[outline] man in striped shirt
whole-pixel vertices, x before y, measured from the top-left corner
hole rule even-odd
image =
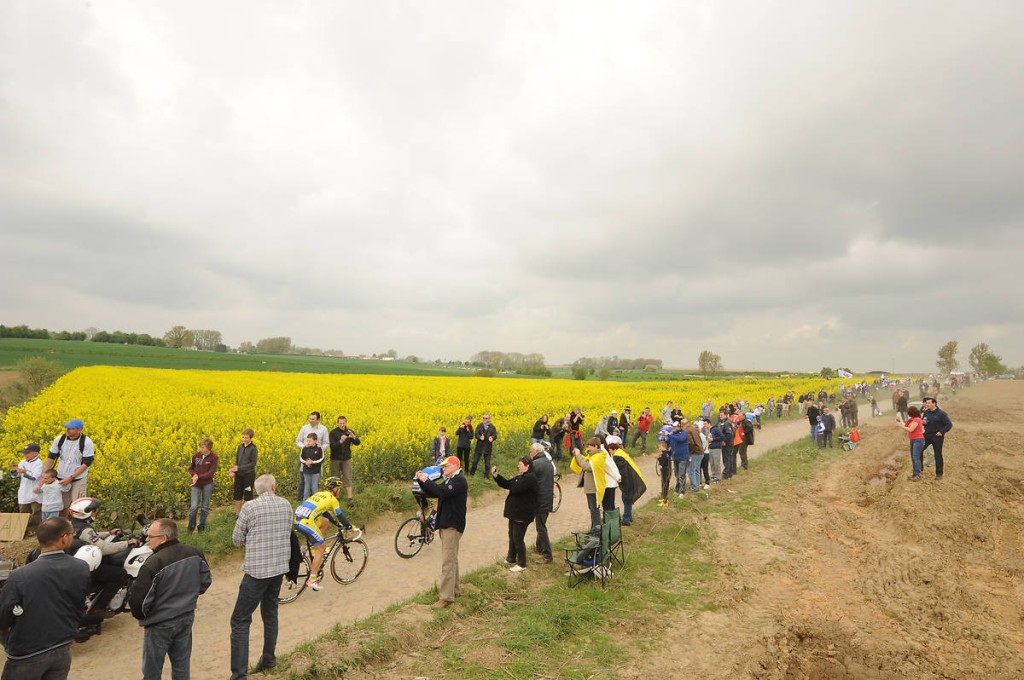
[[[278,600],[283,576],[288,570],[293,513],[290,502],[276,495],[276,481],[273,475],[265,474],[255,479],[254,490],[259,497],[242,505],[233,533],[233,541],[236,546],[245,546],[245,555],[242,569],[244,573],[231,619],[231,680],[246,678],[248,674],[249,646],[249,631],[254,610],[259,606],[264,627],[264,639],[263,652],[253,672],[259,672],[276,666],[276,644],[278,633]]]

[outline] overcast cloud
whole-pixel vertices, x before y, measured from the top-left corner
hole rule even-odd
[[[939,345],[957,338],[964,365],[971,345],[985,341],[1011,365],[1024,365],[1024,312],[1019,283],[1024,244],[1024,4],[1008,2],[534,2],[141,2],[5,0],[0,15],[0,322],[71,331],[94,327],[161,334],[175,324],[220,330],[227,345],[287,334],[296,344],[366,354],[391,349],[429,359],[465,359],[483,349],[543,353],[551,364],[597,355],[661,357],[668,366],[694,366],[701,349],[715,350],[729,368],[808,370],[825,366],[931,372]]]

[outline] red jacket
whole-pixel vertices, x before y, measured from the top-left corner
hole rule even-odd
[[[195,486],[206,486],[214,481],[214,474],[217,468],[218,462],[218,458],[216,454],[212,452],[207,456],[202,453],[197,451],[192,457],[188,469],[190,475],[198,475],[198,479]]]
[[[640,415],[637,421],[637,425],[638,429],[644,432],[648,432],[653,420],[653,415]]]

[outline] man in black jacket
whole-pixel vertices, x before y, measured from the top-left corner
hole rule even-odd
[[[809,399],[806,411],[806,416],[809,423],[810,438],[812,441],[816,441],[816,437],[817,417],[822,414],[818,407]]]
[[[330,476],[342,478],[346,489],[348,504],[352,506],[353,498],[353,480],[351,463],[352,453],[350,448],[354,445],[360,445],[360,439],[347,425],[347,419],[344,415],[337,418],[337,426],[329,434],[330,460]]]
[[[423,471],[417,473],[417,478],[427,496],[438,498],[437,524],[442,546],[442,569],[439,587],[439,600],[431,607],[442,608],[451,605],[456,597],[461,594],[459,579],[458,553],[460,540],[466,525],[468,484],[461,472],[461,462],[456,456],[450,456],[441,465],[442,479],[437,482],[431,481]]]
[[[926,397],[923,401],[924,410],[922,414],[923,430],[926,450],[930,445],[933,449],[936,474],[936,480],[942,480],[944,470],[942,452],[945,436],[953,427],[952,423],[945,411],[939,408],[934,397]]]
[[[192,628],[198,596],[209,588],[212,581],[210,569],[201,550],[194,547],[179,543],[177,526],[172,519],[157,519],[149,526],[147,543],[154,552],[146,561],[130,589],[129,602],[133,615],[145,629],[143,648],[143,680],[157,680],[161,678],[165,655],[170,657],[173,678],[188,678],[192,645]]]
[[[40,545],[40,556],[32,562],[13,571],[0,594],[0,629],[10,629],[6,642],[7,660],[3,670],[3,678],[14,680],[41,678],[67,679],[71,665],[71,643],[78,633],[80,619],[85,609],[85,599],[90,583],[89,569],[85,562],[65,553],[73,541],[73,531],[70,522],[61,518],[52,518],[39,524],[36,535]]]
[[[537,480],[538,485],[535,524],[537,534],[535,551],[541,554],[543,563],[549,563],[553,561],[553,555],[546,524],[547,519],[552,510],[554,490],[554,466],[546,451],[544,444],[533,443],[530,450],[533,461],[533,472]]]
[[[485,479],[490,479],[491,460],[493,445],[498,436],[497,430],[491,421],[490,414],[485,413],[482,417],[482,422],[475,428],[475,436],[476,442],[472,464],[470,470],[470,475],[474,475],[481,456],[483,456],[485,465],[484,472]]]

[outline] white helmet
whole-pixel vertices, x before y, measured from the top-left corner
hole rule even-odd
[[[102,552],[99,547],[91,545],[86,545],[77,550],[74,557],[83,561],[89,566],[90,572],[94,571],[101,563],[102,559]]]
[[[71,516],[78,519],[90,519],[94,517],[98,508],[103,504],[98,498],[84,497],[76,500],[70,504],[69,511]]]

